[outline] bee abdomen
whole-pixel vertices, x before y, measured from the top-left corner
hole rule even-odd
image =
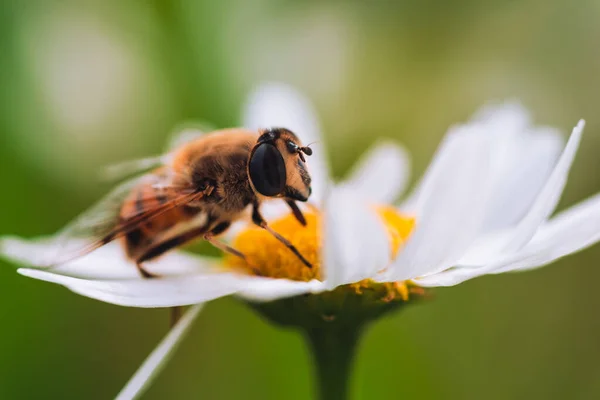
[[[151,218],[145,219],[141,216],[152,212],[168,203],[169,197],[163,189],[156,188],[150,184],[144,184],[134,189],[123,204],[119,218],[121,224],[126,224],[134,218],[139,219],[142,217],[138,225],[124,235],[123,243],[127,256],[133,259],[138,255],[154,244],[158,239],[162,237],[179,224],[190,220],[196,218],[201,211],[199,207],[185,206],[180,206],[169,209]]]

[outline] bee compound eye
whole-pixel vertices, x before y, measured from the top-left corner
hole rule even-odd
[[[286,171],[284,159],[278,149],[273,145],[269,143],[261,143],[254,151],[249,162],[249,176],[256,190],[263,195],[268,196],[275,196],[281,193],[285,187],[286,175]]]
[[[287,148],[290,153],[296,153],[298,150],[298,146],[294,143],[291,141],[287,141],[286,144]]]

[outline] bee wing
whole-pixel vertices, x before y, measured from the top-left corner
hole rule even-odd
[[[191,142],[201,136],[209,132],[216,130],[215,127],[207,123],[196,123],[192,124],[188,124],[184,125],[178,129],[172,134],[167,146],[166,153],[172,152],[178,148],[182,146]]]
[[[124,235],[139,226],[171,209],[202,197],[202,193],[192,192],[173,187],[165,177],[148,174],[122,183],[97,203],[77,217],[70,223],[56,236],[48,253],[44,258],[43,266],[48,267],[62,264],[82,256]],[[123,204],[134,188],[139,185],[151,183],[160,191],[146,197],[146,195],[136,198],[136,212],[125,220],[121,220],[120,215]],[[163,197],[163,201],[157,201],[157,194]]]
[[[203,124],[188,125],[175,131],[168,142],[165,154],[152,157],[130,160],[109,165],[103,168],[100,173],[101,180],[112,182],[136,175],[164,165],[168,164],[174,151],[182,146],[215,129],[215,128],[203,123]]]
[[[109,165],[103,168],[100,173],[101,179],[105,181],[117,181],[134,175],[138,175],[151,169],[158,168],[168,162],[168,154],[165,155],[125,161]]]

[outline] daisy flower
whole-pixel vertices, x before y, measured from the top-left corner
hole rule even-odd
[[[363,324],[425,295],[428,287],[454,285],[477,276],[534,269],[600,241],[600,196],[595,196],[550,218],[559,200],[581,138],[584,122],[580,121],[565,144],[556,129],[532,126],[528,113],[518,104],[509,103],[484,107],[468,123],[450,128],[422,179],[400,205],[393,205],[405,188],[410,171],[406,151],[391,143],[380,143],[367,153],[345,181],[334,184],[328,176],[323,142],[316,147],[309,165],[314,182],[311,204],[306,210],[307,224],[305,228],[274,201],[265,211],[273,228],[291,241],[314,267],[308,268],[262,229],[242,225],[234,230],[233,246],[246,255],[248,263],[232,256],[216,259],[176,251],[148,264],[146,269],[161,276],[155,279],[143,279],[127,261],[118,244],[109,244],[81,258],[53,270],[35,269],[39,254],[44,254],[52,244],[43,240],[26,241],[9,237],[1,241],[0,254],[28,267],[17,270],[23,275],[63,285],[76,293],[118,305],[138,307],[165,307],[195,304],[154,351],[119,395],[122,399],[137,397],[157,372],[198,313],[202,303],[227,295],[238,296],[275,323],[299,328],[305,333],[314,352],[321,398],[344,398],[353,351]],[[285,126],[298,133],[305,144],[319,139],[319,126],[309,103],[291,87],[268,83],[251,94],[244,115],[245,127]]]

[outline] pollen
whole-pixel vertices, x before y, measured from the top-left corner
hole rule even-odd
[[[319,256],[321,239],[320,218],[316,213],[306,213],[305,218],[307,223],[305,227],[291,214],[270,223],[271,228],[289,240],[312,265],[312,267],[306,267],[290,250],[267,231],[258,227],[249,228],[238,235],[233,244],[235,248],[245,255],[247,262],[236,256],[228,256],[226,262],[230,266],[243,270],[256,275],[274,278],[283,278],[292,280],[307,281],[314,279],[322,280],[321,263]]]
[[[305,213],[306,226],[301,225],[292,214],[285,216],[278,220],[271,222],[271,227],[291,242],[306,259],[311,263],[313,267],[307,267],[283,244],[265,230],[259,227],[251,227],[240,233],[234,241],[233,246],[246,256],[246,261],[233,255],[228,255],[225,264],[232,268],[251,274],[268,277],[303,281],[318,280],[323,280],[322,266],[320,256],[322,238],[320,226],[322,222],[319,212]],[[375,210],[385,226],[389,239],[392,258],[395,258],[410,235],[415,225],[415,219],[399,213],[395,208],[386,206],[376,206]],[[409,282],[401,282],[379,283],[369,280],[364,280],[346,286],[358,295],[369,292],[380,294],[380,300],[387,302],[395,300],[408,301],[410,293],[421,293],[421,289]]]
[[[413,230],[415,225],[415,218],[401,214],[394,208],[389,206],[388,206],[381,206],[376,208],[376,210],[383,221],[388,233],[389,237],[392,254],[392,258],[396,257],[402,245],[409,237]]]

